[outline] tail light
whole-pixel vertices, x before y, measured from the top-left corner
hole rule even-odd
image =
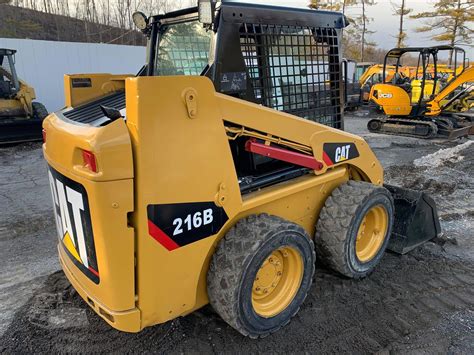
[[[97,165],[95,155],[91,152],[86,150],[82,150],[83,163],[84,167],[88,169],[93,172],[97,172]]]

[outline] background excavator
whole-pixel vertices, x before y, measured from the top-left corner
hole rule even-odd
[[[38,140],[42,140],[42,121],[48,114],[48,112],[43,104],[32,101],[36,98],[34,88],[30,86],[18,77],[15,67],[15,56],[16,50],[0,48],[0,144],[5,143],[12,143]]]
[[[462,48],[449,46],[428,47],[396,48],[389,51],[384,59],[384,68],[386,68],[388,60],[396,60],[396,71],[391,82],[385,81],[386,73],[384,69],[382,83],[375,84],[371,89],[369,100],[385,113],[387,117],[373,119],[368,122],[368,129],[372,132],[413,136],[424,138],[430,138],[439,135],[446,136],[451,139],[472,134],[472,118],[466,112],[469,108],[469,101],[472,96],[474,77],[474,66],[466,66],[465,52]],[[398,70],[402,56],[408,53],[419,53],[416,77],[412,78],[399,75]],[[438,55],[439,51],[452,51],[455,69],[445,75],[438,75]],[[457,115],[455,110],[459,110],[459,104],[463,107],[460,111],[464,111],[462,115]],[[459,56],[461,62],[458,67]]]

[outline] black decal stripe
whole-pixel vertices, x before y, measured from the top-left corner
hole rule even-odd
[[[147,211],[149,224],[149,234],[169,250],[174,250],[173,243],[181,247],[198,241],[216,234],[229,219],[223,208],[218,206],[213,202],[194,202],[192,203],[166,204],[151,204],[147,206]],[[203,212],[207,210],[212,210],[212,222],[205,224]],[[194,225],[193,216],[197,213],[200,213],[201,222],[198,228]],[[176,219],[180,219],[179,225]],[[154,225],[158,229],[152,228],[150,229]],[[168,242],[167,238],[171,239]],[[189,218],[187,222],[184,221]]]

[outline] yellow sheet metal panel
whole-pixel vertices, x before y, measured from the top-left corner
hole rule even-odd
[[[128,74],[120,75],[104,74],[77,74],[73,75],[64,75],[65,101],[65,107],[75,107],[111,93],[115,91],[123,90],[125,85],[124,80],[132,75]]]
[[[404,116],[409,115],[412,109],[410,96],[405,90],[397,86],[390,84],[377,84],[372,86],[370,95],[369,99],[382,108],[386,115],[395,115]]]
[[[149,205],[159,205],[207,202],[213,205],[218,202],[230,218],[240,210],[241,198],[237,178],[229,145],[215,96],[212,82],[208,78],[175,76],[177,77],[140,77],[126,80],[127,123],[131,133],[134,154],[136,210],[134,216],[137,240],[138,305],[142,312],[144,326],[171,319],[195,307],[197,284],[205,261],[212,243],[212,238],[207,238],[171,251],[169,251],[149,234],[147,209]],[[190,98],[190,92],[196,105],[194,114],[190,115],[185,97]]]
[[[43,146],[43,152],[49,167],[49,176],[53,197],[54,210],[56,215],[60,242],[60,259],[84,291],[112,311],[125,311],[135,308],[134,231],[128,224],[128,213],[133,212],[134,207],[133,194],[133,170],[131,144],[125,123],[120,119],[104,127],[83,126],[65,122],[51,114],[45,121],[43,126],[46,131],[46,142]],[[83,165],[81,149],[93,152],[97,158],[98,173],[90,172]]]
[[[46,132],[47,142],[44,146],[44,151],[50,161],[70,174],[96,181],[106,181],[133,178],[133,162],[130,138],[125,122],[121,120],[117,120],[103,127],[96,127],[65,122],[54,114],[50,114],[43,123],[43,127]],[[94,152],[99,172],[94,173],[83,167],[82,150]]]
[[[114,311],[103,305],[100,301],[96,299],[85,289],[82,286],[77,280],[72,273],[66,266],[61,256],[61,246],[58,244],[58,252],[60,256],[60,260],[61,266],[66,276],[74,288],[87,304],[100,316],[113,327],[119,330],[127,332],[137,332],[141,330],[141,317],[140,310],[136,307],[132,309],[124,311]]]
[[[115,311],[122,311],[131,309],[135,307],[134,277],[134,235],[133,228],[129,228],[127,224],[127,213],[133,210],[133,180],[129,179],[110,182],[93,182],[75,177],[75,181],[83,185],[87,192],[95,251],[97,260],[99,280],[97,283],[90,279],[66,251],[66,246],[63,241],[59,241],[60,258],[69,271],[90,296],[98,300],[109,309]],[[64,175],[69,175],[66,171],[58,171]]]

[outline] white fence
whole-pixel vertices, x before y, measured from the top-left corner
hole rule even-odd
[[[44,41],[40,40],[16,39],[10,39],[0,38],[0,48],[16,49],[16,68],[19,78],[34,87],[38,101],[43,103],[51,113],[64,106],[64,97],[63,78],[64,74],[89,73],[136,74],[145,62],[146,51],[144,47],[104,44]]]

